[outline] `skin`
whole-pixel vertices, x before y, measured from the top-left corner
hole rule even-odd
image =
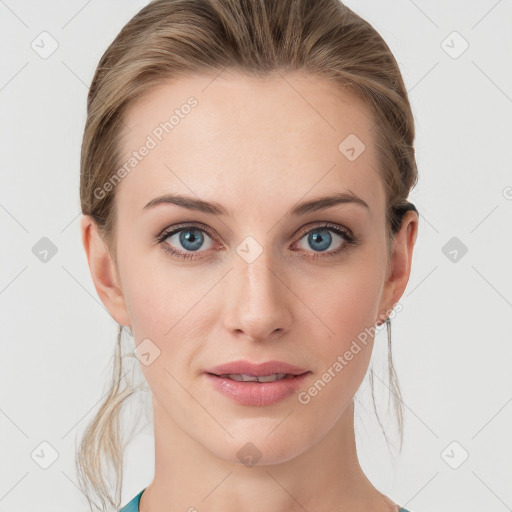
[[[293,394],[275,405],[260,407],[240,405],[216,391],[202,373],[207,368],[238,359],[285,361],[312,371],[302,389],[308,389],[344,353],[363,330],[383,321],[401,297],[408,282],[418,223],[417,213],[408,211],[394,240],[391,261],[386,260],[385,195],[372,138],[373,121],[363,101],[321,78],[296,73],[263,80],[224,72],[217,78],[193,75],[161,85],[130,106],[124,119],[128,127],[123,146],[126,156],[141,146],[154,128],[192,95],[199,103],[116,187],[116,262],[89,216],[81,217],[82,237],[96,291],[114,320],[131,328],[136,345],[148,337],[161,353],[150,365],[140,365],[152,392],[155,440],[155,478],[141,497],[141,512],[197,510],[208,511],[395,511],[396,505],[372,486],[361,469],[356,452],[352,400],[367,371],[373,345],[373,339],[305,406]],[[151,199],[173,192],[220,203],[230,214],[221,217],[169,204],[142,211]],[[337,192],[350,191],[368,203],[369,210],[351,202],[294,218],[286,214],[297,203]],[[183,223],[200,223],[214,230],[215,238],[203,232],[204,244],[195,253],[175,235],[159,244],[154,239],[164,228]],[[327,221],[350,230],[359,242],[330,258],[324,255],[347,244],[341,236],[331,231],[332,241],[324,253],[308,242],[308,233]],[[355,134],[367,147],[355,161],[349,161],[337,148],[349,134]],[[246,236],[253,236],[264,252],[249,264],[235,252]],[[245,466],[236,454],[249,441],[262,453],[257,465]],[[196,258],[181,261],[164,252],[165,243]]]

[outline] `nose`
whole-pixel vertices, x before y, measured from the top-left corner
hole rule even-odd
[[[282,269],[273,261],[269,250],[264,250],[255,261],[249,263],[236,254],[234,258],[234,267],[230,273],[223,291],[225,299],[224,316],[224,326],[233,336],[259,341],[263,341],[280,337],[290,330],[293,320],[292,308],[294,296],[292,292]]]

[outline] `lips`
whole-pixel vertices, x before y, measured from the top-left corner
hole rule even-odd
[[[282,373],[268,375],[258,376],[243,374],[230,374],[218,375],[221,377],[230,379],[235,381],[242,382],[273,382],[287,378],[293,378],[294,376],[290,374]]]
[[[289,363],[278,361],[269,361],[258,364],[251,363],[245,360],[238,360],[207,369],[206,373],[219,376],[224,376],[230,378],[235,377],[235,380],[255,380],[254,377],[278,376],[278,378],[282,378],[283,373],[285,377],[300,375],[310,371],[304,368],[298,367]],[[241,379],[236,378],[238,375]]]
[[[311,371],[291,364],[279,361],[272,361],[256,364],[243,360],[238,360],[207,369],[204,374],[208,382],[220,393],[241,405],[248,406],[271,406],[298,392]]]

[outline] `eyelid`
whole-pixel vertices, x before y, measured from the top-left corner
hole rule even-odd
[[[173,226],[164,228],[160,233],[156,235],[156,240],[159,242],[163,241],[170,236],[175,233],[188,227],[193,227],[205,231],[211,238],[216,239],[216,235],[215,235],[213,230],[207,226],[201,223],[195,222],[183,222]]]
[[[355,238],[351,230],[343,226],[327,221],[317,221],[308,224],[299,230],[296,234],[296,236],[300,236],[300,238],[312,230],[322,228],[335,230],[333,231],[337,232],[341,232],[348,238],[353,240]]]

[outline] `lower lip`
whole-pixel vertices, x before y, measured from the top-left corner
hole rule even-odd
[[[235,381],[228,378],[206,373],[206,376],[217,390],[241,405],[258,406],[267,406],[277,403],[292,394],[297,392],[310,372],[305,372],[307,373],[267,383]]]

